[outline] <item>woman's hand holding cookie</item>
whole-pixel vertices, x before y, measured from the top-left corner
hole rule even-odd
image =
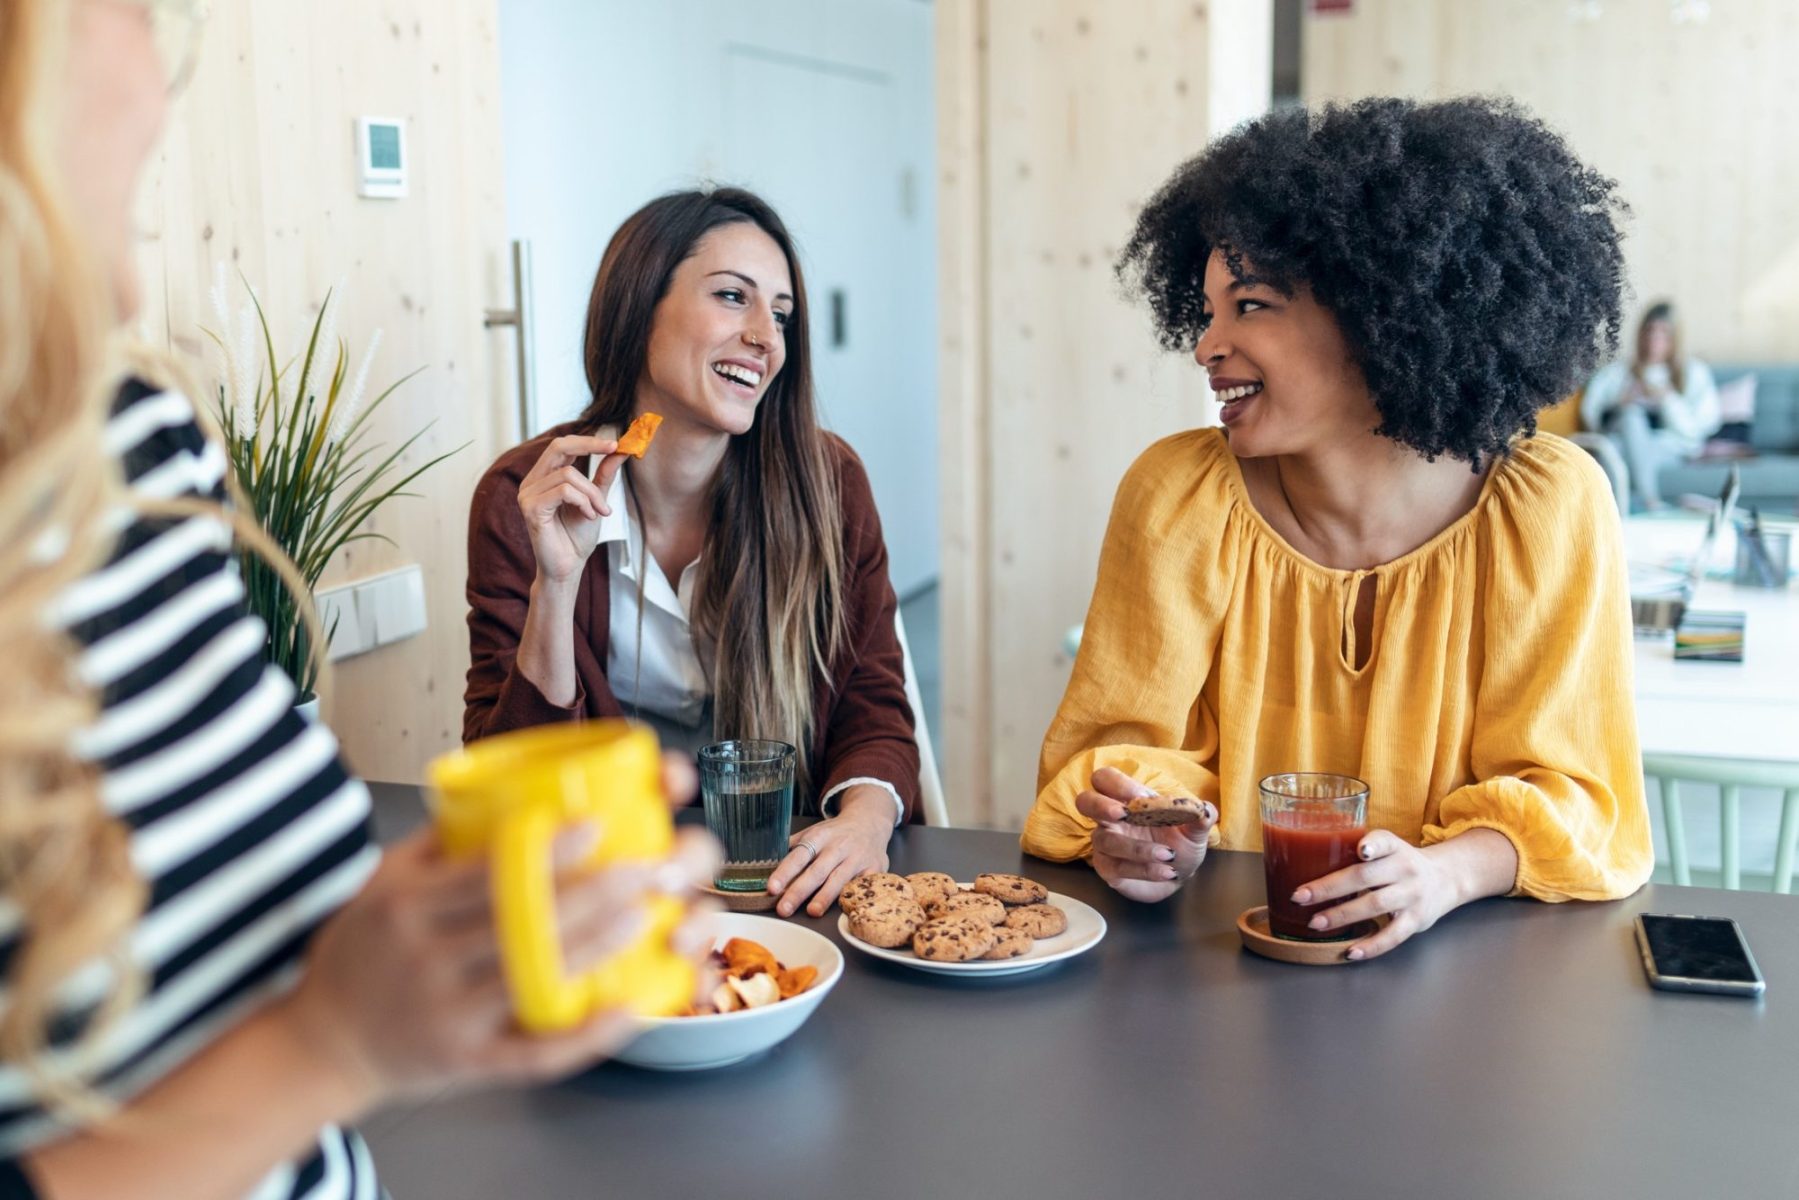
[[[1219,816],[1215,805],[1201,801],[1198,820],[1182,824],[1146,825],[1126,822],[1129,803],[1155,797],[1155,792],[1115,768],[1102,768],[1092,776],[1091,787],[1076,798],[1076,810],[1098,823],[1092,835],[1092,866],[1108,885],[1129,899],[1145,902],[1161,901],[1174,894],[1196,872],[1205,855],[1208,837]]]

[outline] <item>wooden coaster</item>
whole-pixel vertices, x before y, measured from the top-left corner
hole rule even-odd
[[[765,890],[753,892],[721,890],[710,885],[701,885],[700,891],[722,901],[727,910],[735,912],[766,912],[774,909],[778,899]]]
[[[1344,956],[1356,939],[1348,939],[1340,941],[1304,942],[1277,937],[1270,932],[1267,906],[1257,906],[1239,914],[1237,925],[1244,948],[1262,957],[1296,964],[1329,966],[1348,965],[1351,961]]]

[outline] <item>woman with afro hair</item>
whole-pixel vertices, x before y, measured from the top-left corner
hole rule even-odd
[[[1045,740],[1024,849],[1055,861],[1084,857],[1121,895],[1148,902],[1170,897],[1201,869],[1207,848],[1260,849],[1258,779],[1297,770],[1351,774],[1369,784],[1369,826],[1356,864],[1304,885],[1294,895],[1323,935],[1384,914],[1386,926],[1343,947],[1350,960],[1379,956],[1470,900],[1507,893],[1549,900],[1620,898],[1646,881],[1653,863],[1632,699],[1632,635],[1617,511],[1600,470],[1579,448],[1535,429],[1535,413],[1569,395],[1618,342],[1622,269],[1614,183],[1579,163],[1561,138],[1509,101],[1471,98],[1429,103],[1387,98],[1268,114],[1219,139],[1182,167],[1144,209],[1117,269],[1148,300],[1165,347],[1191,351],[1221,405],[1222,426],[1179,433],[1147,449],[1118,489],[1074,674]],[[1152,793],[1200,800],[1201,824],[1152,829],[1124,822],[1125,802]]]

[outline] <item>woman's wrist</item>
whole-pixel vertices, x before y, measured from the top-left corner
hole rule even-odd
[[[838,816],[868,824],[872,830],[880,831],[884,841],[895,826],[896,808],[893,798],[885,789],[866,784],[857,784],[845,790],[838,799]]]
[[[350,1121],[387,1100],[387,1090],[378,1071],[355,1046],[339,1015],[331,1012],[302,984],[301,988],[265,1010],[259,1019],[268,1023],[271,1044],[292,1051],[287,1056],[298,1064],[292,1077],[295,1092],[310,1093],[328,1121]]]
[[[546,574],[540,569],[535,576],[530,588],[529,601],[532,609],[542,605],[553,610],[559,615],[565,610],[572,617],[575,599],[578,593],[580,578],[578,573],[566,579],[558,579]]]
[[[1452,890],[1452,909],[1476,900],[1510,893],[1515,886],[1520,859],[1512,840],[1500,831],[1485,827],[1474,827],[1426,849],[1424,853],[1436,860],[1447,876]]]

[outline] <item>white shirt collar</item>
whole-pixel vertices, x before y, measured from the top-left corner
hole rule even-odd
[[[613,566],[634,585],[639,578],[638,554],[643,544],[635,514],[632,510],[626,476],[631,464],[627,460],[614,476],[605,496],[609,513],[601,518],[595,552],[609,548]],[[685,566],[676,585],[672,586],[660,566],[647,572],[643,587],[646,602],[676,618],[683,626],[689,622],[698,567],[697,560]],[[616,437],[617,427],[607,426],[596,431],[597,436]]]

